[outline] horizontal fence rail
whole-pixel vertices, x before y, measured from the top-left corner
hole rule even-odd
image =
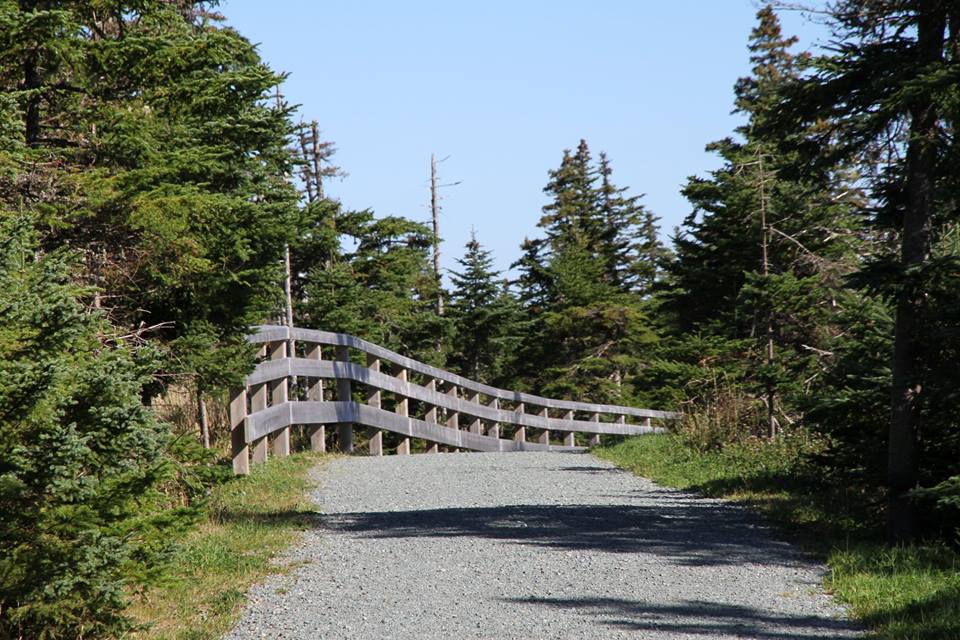
[[[290,454],[292,427],[300,427],[314,451],[327,450],[327,425],[336,426],[333,435],[338,451],[354,451],[354,426],[366,427],[366,445],[371,455],[384,455],[384,432],[390,432],[396,454],[411,454],[413,440],[421,441],[425,452],[436,453],[441,450],[504,451],[578,451],[576,433],[587,434],[591,446],[599,443],[600,434],[637,435],[659,431],[650,421],[677,419],[678,413],[555,399],[495,388],[411,359],[361,339],[345,334],[280,326],[261,326],[247,339],[260,347],[261,360],[242,388],[231,393],[230,410],[233,465],[236,474],[249,474],[250,464],[266,461],[269,448],[277,458]],[[364,366],[351,358],[360,353]]]

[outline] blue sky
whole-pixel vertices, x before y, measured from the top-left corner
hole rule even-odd
[[[326,185],[326,191],[349,207],[428,220],[430,154],[448,158],[439,166],[442,182],[461,182],[443,191],[441,227],[443,267],[454,269],[473,228],[503,271],[518,255],[524,236],[536,236],[547,172],[559,164],[563,150],[586,138],[593,152],[606,151],[612,163],[615,182],[645,196],[642,202],[659,217],[666,238],[691,210],[678,191],[689,175],[702,175],[719,164],[703,145],[731,134],[740,119],[731,114],[734,81],[750,71],[746,43],[760,5],[752,0],[552,0],[527,0],[471,2],[342,0],[265,2],[261,0],[223,0],[220,9],[235,28],[258,45],[261,55],[274,69],[291,74],[283,90],[288,101],[301,105],[302,118],[318,120],[324,137],[338,145],[336,161],[349,175]],[[798,12],[783,14],[784,32],[801,36],[800,47],[814,44],[821,31]]]

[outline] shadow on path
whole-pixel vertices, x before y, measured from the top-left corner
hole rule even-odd
[[[512,543],[591,552],[656,554],[661,561],[690,566],[758,564],[772,566],[797,566],[800,562],[788,545],[770,539],[766,530],[754,524],[743,510],[725,504],[678,499],[654,506],[632,505],[523,505],[330,514],[317,517],[320,527],[369,538],[427,538],[476,537]]]
[[[840,637],[852,637],[855,627],[849,622],[822,617],[770,613],[749,607],[705,601],[689,601],[668,605],[613,598],[586,598],[582,599],[532,598],[504,599],[508,602],[571,610],[594,619],[596,623],[628,631],[657,631],[668,637],[679,635],[738,637],[766,640],[825,640]]]
[[[552,470],[552,471],[564,473],[570,472],[583,473],[593,475],[620,474],[627,473],[621,469],[616,467],[596,466],[570,466],[568,467],[560,467]]]

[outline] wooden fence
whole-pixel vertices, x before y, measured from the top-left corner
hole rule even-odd
[[[577,451],[575,433],[587,434],[590,445],[599,443],[600,434],[635,435],[658,431],[651,421],[675,420],[680,414],[653,410],[552,399],[491,387],[411,359],[350,335],[280,326],[261,326],[248,340],[260,346],[261,360],[242,388],[231,393],[230,410],[233,467],[236,474],[249,474],[250,463],[265,462],[269,448],[277,458],[291,453],[291,428],[302,424],[313,450],[326,451],[327,425],[334,429],[338,451],[353,452],[355,427],[365,427],[369,455],[384,455],[384,432],[393,432],[395,454],[411,454],[411,440],[420,440],[420,448],[432,454],[441,450],[506,451]],[[358,353],[365,366],[354,362],[352,352]]]

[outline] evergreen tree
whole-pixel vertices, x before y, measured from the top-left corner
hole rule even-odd
[[[828,341],[834,333],[837,296],[845,275],[854,269],[857,224],[850,205],[858,191],[845,182],[845,172],[835,166],[814,169],[803,165],[797,154],[780,151],[778,137],[763,130],[777,104],[778,91],[799,77],[801,60],[789,52],[796,39],[783,37],[775,12],[768,6],[758,12],[758,24],[751,34],[750,48],[753,75],[736,82],[736,109],[748,116],[748,122],[737,130],[740,140],[729,138],[707,146],[725,161],[709,178],[691,178],[683,191],[694,207],[675,243],[677,255],[669,270],[671,290],[665,293],[663,310],[671,314],[681,331],[700,332],[728,340],[731,354],[736,353],[745,363],[738,381],[766,404],[766,430],[773,432],[782,418],[797,419],[808,403],[809,386],[801,383],[821,371]]]
[[[656,277],[656,267],[648,262],[661,247],[641,251],[637,239],[643,237],[642,223],[654,227],[654,221],[636,201],[612,183],[610,164],[605,158],[595,167],[586,141],[581,141],[575,154],[565,150],[560,167],[550,172],[545,192],[550,198],[539,223],[546,237],[526,242],[524,256],[514,266],[520,268],[520,299],[528,315],[527,337],[520,349],[522,366],[519,375],[541,393],[562,397],[629,402],[634,392],[627,383],[633,371],[642,364],[636,355],[655,340],[644,312],[640,274],[647,273],[649,281]]]
[[[658,218],[639,204],[640,196],[626,196],[627,188],[617,188],[612,181],[612,168],[606,154],[601,151],[597,171],[600,177],[600,186],[598,190],[598,205],[604,231],[599,240],[599,247],[605,262],[606,277],[616,287],[633,291],[645,296],[651,294],[661,271],[671,253],[660,241],[658,233]]]
[[[253,46],[232,30],[219,27],[206,2],[149,0],[93,7],[81,2],[5,2],[0,15],[0,84],[14,100],[25,155],[0,189],[0,199],[10,209],[37,213],[43,250],[71,245],[85,251],[85,280],[95,288],[94,304],[109,310],[111,321],[165,345],[164,380],[187,372],[218,385],[240,376],[249,365],[251,353],[243,338],[248,326],[264,320],[276,305],[283,246],[294,210],[295,194],[288,181],[291,160],[286,148],[291,129],[287,108],[265,100],[282,78],[261,63]]]
[[[811,74],[794,85],[776,113],[772,129],[824,164],[842,157],[869,160],[862,165],[873,198],[867,211],[882,232],[899,240],[899,252],[890,251],[869,262],[858,281],[891,303],[895,309],[889,422],[887,432],[888,535],[893,542],[909,539],[916,533],[916,514],[908,493],[919,483],[937,484],[956,467],[942,464],[945,455],[956,461],[959,425],[951,410],[949,387],[957,387],[956,367],[941,368],[937,352],[952,352],[956,335],[946,323],[954,319],[948,305],[955,301],[957,256],[946,241],[956,224],[955,129],[958,61],[960,8],[948,0],[895,2],[891,0],[843,0],[831,6],[830,16],[837,48],[815,60]],[[825,122],[830,124],[810,136],[810,128]]]
[[[140,402],[140,389],[153,367],[146,354],[115,338],[102,313],[88,312],[77,299],[84,293],[72,282],[68,256],[62,252],[42,255],[30,224],[5,212],[0,217],[0,391],[0,638],[117,638],[131,626],[123,616],[130,573],[141,564],[155,567],[170,527],[180,522],[173,511],[154,508],[163,498],[155,488],[166,472],[167,431]]]
[[[758,12],[758,25],[751,34],[750,48],[754,75],[736,82],[736,110],[748,116],[748,122],[737,129],[742,141],[729,138],[708,145],[706,150],[718,153],[725,163],[707,179],[692,177],[683,191],[694,207],[676,241],[677,259],[670,270],[677,290],[672,296],[684,329],[713,324],[734,337],[755,330],[753,314],[744,314],[736,302],[750,273],[759,273],[763,262],[762,249],[761,207],[766,209],[770,236],[768,260],[775,274],[791,271],[800,277],[816,274],[831,280],[833,286],[849,268],[841,262],[851,255],[848,239],[856,228],[847,200],[839,197],[843,175],[832,168],[824,171],[800,173],[798,156],[779,152],[776,136],[763,133],[762,126],[776,105],[778,90],[799,76],[798,60],[789,50],[797,39],[783,37],[777,17],[769,6]],[[761,185],[767,201],[761,204]]]
[[[169,544],[170,529],[190,514],[166,503],[196,497],[172,480],[166,451],[183,448],[140,402],[185,373],[214,386],[234,381],[252,365],[252,351],[243,338],[249,324],[261,321],[274,306],[293,195],[288,180],[288,113],[263,101],[281,78],[261,64],[253,47],[231,30],[219,28],[206,3],[151,1],[104,4],[2,0],[0,4],[0,274],[0,365],[4,379],[0,392],[0,638],[121,637],[129,626],[121,613],[129,587],[159,572],[158,554]]]
[[[500,273],[494,270],[491,253],[482,247],[473,233],[466,247],[466,254],[457,260],[463,271],[451,271],[450,317],[453,326],[449,365],[464,376],[486,383],[491,383],[502,376],[508,359],[519,341],[518,331],[519,309],[509,289],[501,284]]]
[[[547,246],[546,241],[540,238],[531,239],[526,236],[520,246],[522,252],[521,257],[510,267],[518,269],[519,273],[516,283],[519,293],[519,298],[523,306],[533,314],[541,314],[547,304],[550,285],[550,278],[547,267],[547,260],[544,254]]]
[[[445,354],[437,350],[437,339],[446,336],[447,323],[435,313],[436,285],[429,259],[433,235],[424,225],[397,217],[376,218],[369,210],[357,212],[338,212],[337,217],[336,246],[330,246],[330,263],[317,264],[309,271],[303,291],[300,320],[305,326],[353,334],[411,357],[437,365],[443,364]],[[340,253],[340,244],[354,244],[355,250]]]
[[[298,212],[298,218],[295,224],[295,234],[290,244],[292,285],[292,295],[294,299],[294,324],[306,326],[304,316],[307,312],[307,302],[308,290],[313,272],[332,269],[334,265],[343,260],[341,244],[343,234],[338,231],[338,222],[342,214],[342,207],[338,201],[327,198],[320,198],[304,205]]]
[[[601,239],[603,221],[597,207],[596,170],[592,165],[592,158],[586,140],[581,140],[575,154],[565,149],[560,167],[549,172],[549,180],[543,191],[551,200],[543,209],[543,214],[538,226],[544,230],[549,251],[556,252],[569,243],[588,243]]]

